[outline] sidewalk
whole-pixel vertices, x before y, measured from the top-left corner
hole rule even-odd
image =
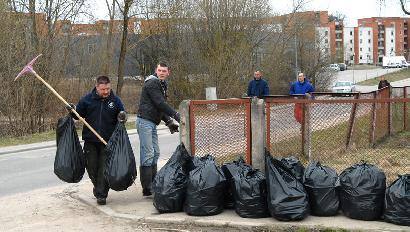
[[[348,218],[340,214],[334,217],[318,217],[310,216],[302,221],[296,222],[283,222],[276,220],[272,217],[260,219],[248,219],[239,217],[234,210],[225,210],[221,214],[213,216],[201,217],[189,216],[183,212],[168,214],[159,214],[154,207],[152,202],[152,198],[146,198],[142,197],[139,180],[136,180],[135,184],[126,191],[120,192],[116,192],[111,190],[107,199],[107,205],[103,206],[96,205],[96,201],[91,192],[92,186],[90,182],[85,183],[79,186],[77,191],[70,196],[105,214],[113,218],[123,219],[127,219],[140,224],[148,223],[146,224],[164,225],[168,228],[178,228],[182,226],[186,228],[194,228],[211,227],[229,231],[235,231],[239,230],[244,231],[298,231],[326,229],[357,231],[410,231],[410,227],[396,225],[379,221],[361,221]],[[167,160],[161,160],[159,165],[164,165]]]

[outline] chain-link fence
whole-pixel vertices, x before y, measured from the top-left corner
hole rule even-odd
[[[203,156],[207,154],[213,155],[220,164],[224,162],[232,161],[240,156],[244,158],[249,164],[251,161],[250,157],[251,147],[251,132],[250,109],[250,99],[229,99],[227,100],[190,101],[190,111],[189,115],[190,121],[190,146],[192,154],[199,156]]]
[[[404,99],[406,88],[391,89],[388,88],[365,94],[352,94],[348,96],[342,96],[338,94],[315,94],[315,100],[303,100],[291,98],[286,99],[270,98],[266,99],[267,144],[273,156],[296,156],[306,164],[310,160],[318,160],[325,164],[334,168],[340,172],[349,166],[362,160],[376,165],[383,169],[390,180],[394,179],[397,174],[410,173],[410,130],[404,126],[410,119],[408,111],[409,99]]]

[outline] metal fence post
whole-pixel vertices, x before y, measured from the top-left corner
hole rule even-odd
[[[372,106],[371,116],[371,120],[370,123],[371,123],[370,127],[370,131],[369,142],[371,147],[374,148],[375,144],[375,140],[376,122],[376,103],[373,103]],[[373,93],[373,99],[376,99],[377,97],[377,91]]]
[[[266,131],[265,112],[265,103],[263,99],[253,98],[251,101],[251,141],[252,166],[264,172],[265,167],[264,162],[264,149],[266,145],[266,133],[270,133]]]
[[[349,120],[348,130],[346,144],[346,150],[350,149],[351,147],[353,134],[354,132],[354,127],[356,119],[357,105],[358,105],[357,103],[353,103],[353,104]],[[359,99],[360,97],[359,93],[358,95],[355,95],[354,99]]]
[[[408,128],[407,117],[407,104],[409,103],[404,102],[403,105],[404,103],[403,112],[403,126],[405,132]],[[407,87],[403,87],[404,89],[404,98],[405,98],[409,97],[407,95]]]
[[[190,109],[189,111],[190,102],[189,100],[185,100],[180,103],[179,108],[179,112],[181,116],[180,127],[180,142],[184,144],[188,152],[191,152],[191,148],[190,131]]]
[[[303,112],[302,131],[302,153],[310,162],[311,158],[311,129],[310,110],[310,104],[308,103],[304,103],[303,106]]]

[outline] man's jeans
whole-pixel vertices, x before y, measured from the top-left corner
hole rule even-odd
[[[157,131],[156,124],[148,120],[141,118],[137,117],[136,124],[137,131],[139,136],[140,144],[140,166],[155,166],[157,163],[160,154],[158,142],[158,136]]]

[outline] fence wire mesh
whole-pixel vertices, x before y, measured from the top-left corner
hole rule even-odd
[[[231,100],[201,101],[191,101],[190,106],[190,120],[191,152],[197,156],[203,156],[207,154],[213,155],[219,164],[235,160],[240,156],[244,158],[248,164],[251,162],[250,157],[250,144],[251,140],[250,129],[250,99],[233,99]]]
[[[405,109],[404,104],[408,109],[409,102],[390,102],[362,103],[354,103],[354,99],[380,99],[389,98],[390,94],[389,89],[371,93],[351,96],[336,97],[328,95],[317,96],[315,100],[328,100],[328,102],[312,103],[307,104],[295,103],[293,99],[289,99],[289,103],[275,103],[275,99],[267,99],[267,121],[267,143],[272,155],[282,157],[291,155],[295,156],[306,164],[310,160],[317,160],[324,164],[334,168],[339,172],[350,166],[363,160],[378,166],[384,170],[390,182],[399,174],[410,173],[410,132],[404,128],[405,120],[410,121],[410,114]],[[405,90],[401,89],[392,90],[391,97],[403,98]],[[303,120],[298,119],[297,111],[298,105],[303,105]]]

